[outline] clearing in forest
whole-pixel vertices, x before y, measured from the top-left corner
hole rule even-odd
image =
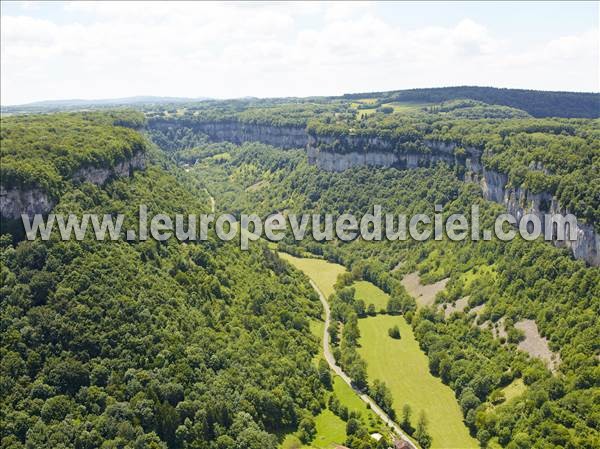
[[[334,293],[334,285],[339,274],[343,273],[347,270],[342,265],[336,264],[322,259],[308,258],[301,258],[280,252],[279,256],[293,265],[302,271],[314,281],[317,286],[325,296],[327,298]]]
[[[357,281],[352,284],[351,287],[355,288],[355,298],[363,300],[366,307],[370,304],[374,304],[376,311],[378,312],[386,310],[389,295],[379,288],[370,282],[366,281]]]
[[[519,342],[518,346],[522,351],[526,352],[533,357],[543,360],[550,369],[554,372],[557,368],[560,362],[560,356],[552,352],[549,347],[547,339],[540,335],[537,325],[534,320],[527,319],[515,323],[515,327],[523,332],[525,336],[523,341]]]
[[[457,300],[453,303],[446,303],[446,307],[447,308],[443,309],[443,305],[438,306],[444,310],[444,314],[445,318],[449,318],[452,313],[457,312],[462,312],[468,305],[468,303],[470,296],[468,295],[464,297]]]
[[[424,285],[421,283],[421,279],[418,272],[414,272],[406,275],[402,280],[402,284],[410,295],[414,297],[419,307],[425,307],[433,304],[435,299],[436,294],[444,289],[449,279],[448,277],[432,284]]]
[[[383,380],[391,390],[397,415],[401,421],[403,404],[409,404],[413,410],[412,423],[414,427],[420,414],[424,409],[429,423],[428,427],[432,440],[432,448],[478,448],[477,441],[471,437],[463,421],[462,413],[452,390],[429,372],[427,356],[420,348],[411,328],[402,316],[379,315],[358,320],[361,335],[359,353],[366,360],[368,375],[371,382],[375,379]],[[401,336],[399,341],[388,336],[388,329],[395,325],[399,325]]]

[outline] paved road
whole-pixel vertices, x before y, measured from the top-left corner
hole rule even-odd
[[[408,443],[411,449],[418,449],[417,447],[402,430],[397,423],[394,422],[369,396],[354,388],[351,379],[336,363],[330,348],[330,338],[328,330],[330,323],[330,307],[324,295],[312,279],[309,279],[311,285],[318,294],[321,302],[325,311],[325,323],[323,337],[323,344],[324,356],[327,362],[336,375],[340,376],[355,392],[360,398],[364,402],[369,405],[372,410],[376,413],[383,422],[387,425],[399,436]],[[205,189],[210,199],[212,212],[215,213],[215,200],[208,190],[209,189]]]
[[[310,283],[313,288],[318,294],[321,302],[325,311],[325,323],[323,337],[323,346],[324,356],[331,369],[351,387],[355,392],[382,420],[387,425],[399,436],[404,440],[408,442],[409,446],[413,449],[418,449],[401,428],[376,404],[372,398],[358,390],[354,388],[350,377],[337,365],[330,348],[330,338],[328,330],[330,323],[330,307],[324,295],[311,278]]]

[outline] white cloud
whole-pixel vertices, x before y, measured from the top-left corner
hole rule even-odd
[[[2,104],[9,104],[51,98],[100,98],[146,94],[163,95],[233,97],[249,95],[264,96],[335,94],[351,91],[363,91],[446,85],[471,84],[571,90],[598,90],[598,29],[588,30],[575,35],[561,36],[541,44],[513,41],[511,36],[496,36],[482,23],[466,18],[451,26],[408,29],[396,26],[378,14],[371,4],[251,3],[201,3],[77,2],[65,6],[65,13],[77,18],[67,24],[23,16],[2,16]]]

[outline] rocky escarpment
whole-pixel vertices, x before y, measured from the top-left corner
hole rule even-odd
[[[270,145],[287,149],[298,148],[305,148],[308,142],[308,136],[304,127],[296,126],[277,126],[265,124],[247,123],[233,120],[211,121],[205,121],[201,122],[189,120],[181,120],[174,122],[168,120],[154,119],[149,122],[148,127],[162,131],[166,131],[170,128],[172,129],[184,127],[190,129],[194,132],[208,135],[211,140],[218,141],[227,141],[238,144],[246,142],[259,142]]]
[[[484,198],[504,205],[508,213],[514,216],[518,222],[525,214],[532,214],[539,217],[542,229],[546,228],[547,215],[560,215],[565,216],[569,215],[570,211],[560,206],[555,197],[548,192],[534,193],[522,188],[509,186],[507,174],[484,170],[479,182],[482,188]],[[575,258],[584,260],[591,265],[600,266],[600,237],[592,225],[578,221],[575,230],[576,240],[554,240],[555,245],[570,248]],[[563,229],[568,239],[570,228],[570,223],[565,223]],[[558,233],[559,229],[554,229],[554,234]],[[548,222],[548,226],[553,225]]]
[[[132,175],[135,170],[141,170],[145,168],[146,162],[144,153],[138,152],[131,158],[117,163],[112,167],[109,168],[89,166],[78,169],[72,177],[73,181],[78,182],[90,182],[96,185],[104,185],[108,179],[118,177],[127,177]]]
[[[32,217],[36,214],[48,214],[56,204],[57,199],[51,197],[48,193],[41,189],[35,187],[31,188],[7,187],[0,185],[0,207],[1,217],[6,220],[15,220],[21,218],[21,214],[26,214]],[[77,183],[82,182],[90,182],[97,185],[102,185],[112,178],[118,177],[131,176],[134,171],[144,169],[146,164],[145,154],[142,152],[137,152],[132,158],[117,163],[111,167],[94,167],[92,166],[82,167],[73,174],[70,180]]]
[[[339,172],[355,166],[362,166],[412,168],[432,166],[439,162],[443,162],[464,167],[464,181],[476,182],[481,186],[484,198],[504,205],[509,213],[519,220],[526,214],[535,214],[539,219],[544,230],[546,223],[546,214],[556,214],[567,215],[571,212],[560,206],[556,198],[548,192],[533,193],[525,189],[509,186],[508,175],[487,169],[481,163],[481,150],[473,147],[462,148],[456,143],[425,140],[418,152],[410,150],[376,137],[343,136],[342,148],[368,148],[370,151],[360,151],[338,152],[329,150],[340,137],[310,135],[307,147],[308,161],[321,169],[328,171]],[[582,259],[594,266],[600,266],[600,236],[591,224],[577,222],[576,240],[553,241],[556,245],[570,248],[575,258]],[[570,224],[565,224],[565,234],[567,237]]]
[[[369,148],[369,152],[357,150],[345,152],[338,152],[322,148],[330,148],[335,145],[339,137],[309,135],[307,149],[308,163],[316,165],[322,170],[338,172],[356,166],[393,167],[407,169],[431,166],[439,162],[464,165],[479,171],[481,151],[476,148],[470,147],[459,150],[456,144],[430,140],[423,143],[423,147],[416,151],[409,146],[405,147],[401,144],[396,144],[377,137],[349,136],[344,136],[341,145],[346,148]]]
[[[50,198],[46,192],[37,188],[28,189],[10,188],[6,189],[4,186],[0,186],[0,210],[2,219],[12,220],[20,218],[21,214],[26,214],[31,217],[37,214],[44,214],[50,211],[55,205],[56,201]]]
[[[308,132],[302,127],[244,123],[237,121],[196,122],[191,120],[179,120],[175,122],[162,119],[153,119],[148,126],[160,129],[173,129],[184,126],[190,128],[194,131],[208,135],[212,140],[233,142],[238,144],[255,141],[284,148],[299,148],[306,147],[308,162],[326,171],[340,172],[355,166],[394,167],[406,169],[431,166],[441,162],[463,167],[464,181],[479,183],[485,198],[504,205],[510,213],[518,219],[527,213],[536,214],[544,226],[545,214],[557,213],[565,215],[570,212],[562,208],[551,194],[546,193],[534,194],[524,189],[509,187],[507,175],[485,169],[481,161],[482,151],[475,147],[463,147],[456,143],[431,140],[424,140],[417,149],[412,143],[397,143],[383,138],[347,135],[341,136],[316,135]],[[592,265],[600,266],[600,237],[591,224],[577,223],[577,239],[573,241],[554,242],[560,246],[567,246],[572,250],[574,257],[584,260]],[[341,151],[333,150],[340,147]]]

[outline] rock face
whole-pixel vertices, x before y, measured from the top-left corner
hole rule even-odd
[[[540,220],[543,230],[546,225],[546,214],[559,214],[565,216],[571,213],[566,209],[561,207],[555,197],[546,192],[533,193],[525,189],[507,187],[508,179],[507,175],[497,172],[484,170],[481,185],[484,198],[503,204],[509,213],[519,220],[526,214],[535,214]],[[565,246],[570,248],[575,258],[584,260],[591,265],[600,266],[600,236],[595,231],[592,225],[578,222],[576,230],[576,240],[568,240],[552,241],[557,246]],[[566,224],[564,230],[567,237],[569,233],[569,224]]]
[[[12,220],[19,219],[23,213],[32,217],[36,214],[44,214],[50,211],[55,205],[55,201],[49,198],[46,192],[39,189],[35,189],[21,190],[17,188],[5,189],[4,186],[0,186],[0,209],[2,219]]]
[[[308,140],[308,136],[304,127],[286,126],[276,126],[260,124],[246,123],[235,121],[221,121],[207,122],[181,121],[175,124],[166,120],[160,120],[156,119],[149,123],[149,127],[163,130],[170,127],[178,127],[183,126],[189,128],[195,132],[206,134],[214,141],[227,141],[239,144],[246,142],[258,142],[287,149],[306,147]]]
[[[6,188],[0,185],[0,210],[2,218],[8,220],[17,220],[21,218],[21,214],[26,214],[32,217],[36,214],[48,214],[56,204],[56,200],[51,198],[46,192],[38,188],[24,189],[16,188]],[[145,154],[141,152],[137,152],[132,158],[118,163],[114,166],[110,168],[88,167],[83,167],[76,171],[72,178],[73,182],[90,182],[97,185],[103,185],[108,179],[116,177],[131,176],[133,171],[144,169],[146,164]]]
[[[236,121],[222,121],[206,122],[180,121],[175,124],[166,120],[156,119],[149,126],[159,128],[184,126],[207,135],[214,141],[228,141],[239,144],[254,141],[284,148],[306,148],[309,163],[327,171],[340,172],[355,166],[394,167],[405,169],[432,166],[439,162],[464,166],[464,181],[478,183],[481,187],[485,198],[504,205],[509,213],[520,219],[524,214],[532,213],[538,216],[543,227],[545,223],[545,214],[569,214],[569,211],[560,207],[556,199],[549,193],[534,194],[524,189],[508,187],[508,175],[484,169],[481,159],[482,151],[474,147],[461,147],[458,143],[426,140],[418,151],[402,148],[388,140],[377,137],[368,137],[348,135],[340,137],[308,134],[304,127],[281,126],[243,123]],[[559,246],[566,246],[570,248],[575,258],[584,259],[588,264],[600,266],[600,236],[595,231],[593,225],[582,223],[577,223],[577,240],[553,242]],[[344,151],[335,151],[327,149],[335,146],[336,141],[341,142],[341,147]]]
[[[377,150],[368,152],[354,151],[340,153],[328,150],[322,150],[317,147],[323,142],[330,146],[335,139],[309,136],[307,151],[309,163],[315,165],[324,170],[329,171],[339,172],[355,166],[394,167],[405,169],[432,166],[439,162],[445,162],[449,164],[461,164],[479,168],[480,151],[474,148],[467,148],[464,155],[456,155],[455,150],[459,147],[455,144],[436,141],[425,141],[428,152],[404,151],[395,151],[395,147],[379,138],[345,137],[344,142],[351,148],[377,148]]]
[[[526,214],[533,214],[539,217],[543,230],[546,224],[546,214],[560,214],[565,216],[571,213],[559,205],[557,200],[550,193],[544,192],[535,194],[525,189],[508,187],[508,175],[485,169],[481,162],[481,150],[471,147],[464,148],[464,151],[457,152],[458,144],[434,141],[425,141],[426,152],[399,152],[389,143],[377,138],[369,138],[344,136],[344,144],[352,148],[370,148],[368,152],[355,151],[340,153],[327,150],[323,151],[319,148],[323,143],[325,148],[332,145],[334,137],[310,136],[307,148],[308,162],[326,171],[340,172],[355,166],[362,166],[412,168],[433,166],[438,162],[445,162],[452,165],[459,164],[465,167],[465,181],[476,182],[481,186],[484,198],[504,205],[509,213],[519,220]],[[577,222],[576,240],[554,240],[554,245],[569,247],[575,258],[582,259],[591,265],[600,266],[600,235],[596,233],[592,225]],[[569,235],[567,223],[565,235]]]
[[[97,185],[103,185],[109,178],[131,176],[135,170],[140,170],[145,168],[145,157],[144,153],[137,153],[130,159],[119,162],[111,168],[85,167],[78,169],[73,176],[73,180],[77,182],[90,182]]]

